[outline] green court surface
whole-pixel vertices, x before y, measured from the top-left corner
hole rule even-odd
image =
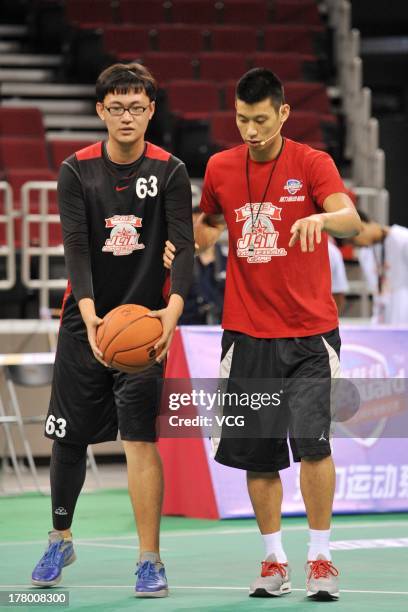
[[[176,611],[189,610],[224,612],[236,612],[262,610],[289,610],[300,611],[326,607],[337,611],[358,612],[376,610],[408,611],[408,514],[341,516],[334,518],[332,537],[334,562],[341,572],[341,599],[337,602],[314,602],[306,600],[304,586],[304,568],[307,539],[305,518],[287,518],[283,520],[284,545],[292,567],[292,593],[280,598],[252,599],[247,596],[248,585],[259,571],[263,550],[254,519],[215,521],[188,519],[180,517],[164,517],[162,524],[162,557],[165,562],[171,593],[168,599],[146,600],[136,599],[133,595],[137,543],[130,504],[126,490],[107,490],[80,495],[73,530],[78,560],[64,570],[61,586],[70,593],[70,610],[92,612],[132,610]],[[35,494],[26,494],[22,496],[0,498],[0,591],[29,589],[30,572],[44,550],[50,517],[49,498]],[[17,608],[21,610],[51,609],[43,606]]]

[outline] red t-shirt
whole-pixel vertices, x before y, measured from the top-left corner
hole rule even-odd
[[[322,211],[323,202],[331,193],[348,193],[330,155],[285,138],[283,150],[277,162],[249,162],[249,177],[252,201],[252,217],[247,185],[246,174],[247,145],[242,145],[216,154],[210,158],[206,171],[200,208],[207,214],[223,214],[228,228],[229,236],[229,250],[222,326],[226,329],[242,332],[250,336],[269,338],[307,336],[326,332],[338,326],[337,308],[331,294],[331,277],[326,232],[322,232],[322,240],[312,253],[301,253],[299,240],[292,248],[288,247],[291,227],[296,220]],[[259,204],[265,190],[272,166],[276,165],[269,188],[260,209]],[[255,231],[252,231],[252,218],[255,222]]]

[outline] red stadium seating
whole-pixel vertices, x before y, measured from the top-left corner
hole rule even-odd
[[[318,10],[317,4],[315,0],[275,0],[273,3],[272,19],[274,23],[291,24],[316,25],[321,25],[321,19]]]
[[[28,181],[44,181],[55,180],[57,174],[50,169],[44,139],[24,138],[0,138],[0,164],[4,170],[6,179],[11,185],[13,189],[15,207],[19,207],[20,197],[20,189],[23,184]]]
[[[149,24],[150,26],[162,22],[167,21],[168,10],[166,8],[166,3],[162,0],[120,0],[119,7],[119,18],[122,23],[139,24]]]
[[[222,8],[222,3],[209,0],[172,0],[171,5],[171,18],[173,22],[197,24],[199,23],[206,24],[216,23],[221,20]]]
[[[179,24],[161,24],[154,29],[155,37],[155,44],[158,50],[170,52],[171,51],[186,52],[186,48],[191,53],[196,53],[205,50],[204,27],[198,26]]]
[[[330,106],[326,88],[323,84],[317,83],[286,83],[284,87],[286,100],[294,110],[312,111],[324,114],[330,114]]]
[[[171,111],[188,118],[192,118],[199,115],[206,116],[211,112],[219,109],[219,92],[216,84],[209,81],[171,81],[166,88]]]
[[[57,178],[57,174],[51,170],[34,168],[34,169],[27,168],[23,169],[8,170],[6,173],[6,180],[11,185],[13,192],[13,199],[14,209],[18,210],[21,206],[21,186],[30,181],[55,181]],[[31,193],[30,200],[31,204],[34,206],[34,210],[38,210],[39,198],[39,192],[37,191]],[[49,197],[50,205],[50,212],[57,212],[56,193],[52,192]]]
[[[66,14],[69,21],[76,24],[92,27],[105,24],[114,23],[115,19],[113,4],[110,0],[66,0]]]
[[[264,0],[225,0],[223,3],[223,19],[224,23],[237,24],[246,24],[254,26],[264,25],[269,21],[268,8],[268,3]]]
[[[231,111],[221,111],[212,113],[210,120],[212,141],[216,143],[222,148],[226,148],[243,143],[235,120],[235,112]]]
[[[264,48],[265,51],[281,52],[291,52],[295,49],[297,53],[305,53],[307,54],[314,53],[314,37],[319,33],[323,32],[323,28],[314,26],[286,25],[274,25],[263,28]]]
[[[258,52],[250,56],[249,60],[252,67],[258,66],[268,68],[275,72],[283,82],[290,81],[303,80],[303,72],[305,64],[308,62],[312,63],[316,61],[315,56],[307,54]]]
[[[42,114],[37,108],[18,108],[0,107],[0,137],[18,136],[23,137],[44,138],[44,130]]]
[[[125,25],[123,26],[110,26],[105,28],[103,35],[105,49],[113,54],[128,53],[133,53],[135,58],[139,57],[140,53],[151,49],[151,42],[148,29],[144,26]]]
[[[323,142],[323,135],[321,125],[321,117],[318,113],[304,112],[293,112],[283,126],[282,135],[295,140],[308,143],[315,142]]]
[[[11,170],[25,170],[26,168],[35,169],[49,169],[49,165],[45,143],[45,139],[9,138],[0,138],[0,164],[6,171]]]
[[[65,159],[77,151],[90,145],[96,141],[94,140],[88,140],[84,141],[76,140],[57,140],[48,142],[48,147],[50,154],[52,167],[57,170]]]
[[[200,77],[203,79],[221,81],[225,81],[226,76],[237,79],[241,77],[248,69],[247,55],[240,53],[208,52],[199,55]]]
[[[176,52],[172,53],[158,52],[151,52],[149,53],[144,53],[142,57],[144,63],[152,72],[156,79],[161,83],[168,81],[171,79],[187,79],[191,80],[195,76],[192,58],[189,54]]]
[[[258,48],[258,37],[256,29],[250,27],[229,25],[227,26],[216,26],[210,28],[211,49],[215,51],[234,52],[255,52]]]

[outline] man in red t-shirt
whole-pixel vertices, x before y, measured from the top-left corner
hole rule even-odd
[[[202,215],[196,224],[195,238],[201,250],[215,243],[226,225],[229,233],[229,248],[223,317],[221,376],[229,380],[258,379],[278,379],[282,402],[278,418],[287,420],[293,459],[301,462],[300,483],[310,529],[310,541],[307,562],[307,595],[313,598],[338,599],[338,572],[331,562],[329,547],[330,524],[335,486],[335,473],[330,444],[330,385],[313,384],[312,378],[329,380],[339,374],[339,343],[337,308],[331,294],[331,281],[326,234],[341,237],[356,235],[360,229],[360,221],[332,159],[326,153],[282,137],[280,131],[290,112],[281,83],[274,73],[262,68],[253,68],[241,78],[236,88],[236,123],[245,144],[213,155],[207,165],[201,202]],[[290,591],[290,571],[282,545],[280,528],[282,493],[279,471],[289,466],[289,454],[286,436],[230,437],[223,430],[215,458],[221,464],[247,470],[248,490],[266,549],[261,574],[250,587],[251,596],[276,596]]]

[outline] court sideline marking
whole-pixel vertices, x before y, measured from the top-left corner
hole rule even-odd
[[[250,528],[221,529],[205,530],[207,529],[198,530],[181,530],[169,532],[163,531],[160,538],[171,537],[188,537],[192,536],[203,537],[225,535],[233,535],[245,533],[259,533],[259,531],[255,526]],[[408,521],[374,521],[365,523],[333,524],[332,528],[334,532],[341,529],[354,529],[384,527],[408,527]],[[136,537],[134,532],[127,535],[86,538],[79,538],[74,540],[78,544],[84,544],[94,542],[128,540]],[[0,542],[0,546],[36,544],[44,544],[44,539],[40,540],[26,541],[16,541]],[[283,532],[298,531],[308,531],[307,525],[296,525],[292,526],[283,527]]]

